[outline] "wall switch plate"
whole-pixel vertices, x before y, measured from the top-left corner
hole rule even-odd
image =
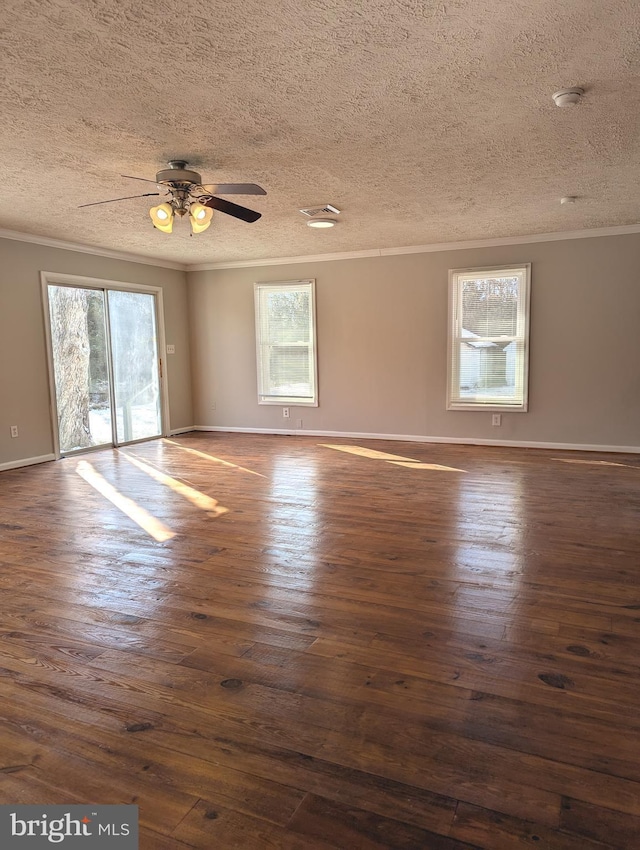
[[[282,411],[283,418],[290,418],[290,411],[289,407],[284,407],[283,406]]]
[[[175,345],[171,344],[166,345],[166,350],[167,354],[175,354]]]
[[[18,426],[16,425],[12,425],[11,427],[10,425],[10,430],[11,438],[17,438],[19,435]]]
[[[303,420],[301,419],[297,419],[296,422],[296,428],[301,429],[303,428]]]
[[[493,414],[492,417],[492,426],[501,426],[501,414],[497,413],[499,414]]]

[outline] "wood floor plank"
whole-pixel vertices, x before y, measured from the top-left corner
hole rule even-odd
[[[88,746],[93,739],[95,727],[100,727],[102,740],[111,752],[121,752],[130,759],[128,771],[145,779],[188,789],[206,775],[218,790],[232,779],[237,786],[239,774],[247,774],[277,785],[297,786],[330,799],[335,799],[385,816],[402,817],[405,822],[445,834],[453,818],[456,800],[368,773],[344,767],[296,750],[297,740],[290,738],[290,749],[266,744],[262,733],[251,738],[251,731],[231,727],[216,715],[206,718],[191,713],[182,720],[173,711],[170,719],[159,713],[133,707],[101,697],[99,706],[92,700],[83,703],[78,693],[66,694],[57,689],[58,703],[53,707],[57,715],[54,728],[57,732],[59,750],[62,736],[73,751],[83,742]],[[28,694],[12,694],[10,701],[0,701],[0,713],[7,717],[26,718],[27,727],[41,739],[51,734],[51,728],[42,729],[42,721],[37,719],[51,702],[37,691],[29,690]],[[247,813],[245,794],[237,798],[235,808]],[[22,765],[16,762],[16,769],[28,768],[23,754]],[[202,768],[203,757],[210,764],[208,771]],[[189,768],[189,758],[195,758],[195,763]]]
[[[393,819],[380,817],[366,810],[351,807],[313,795],[307,795],[290,820],[289,827],[293,832],[302,834],[306,839],[321,839],[336,848],[357,848],[361,850],[386,850],[391,847],[418,850],[425,848],[432,850],[478,850],[475,846],[447,837],[422,830]]]
[[[377,650],[375,655],[382,672],[371,683],[372,690],[379,688],[400,687],[414,698],[429,700],[433,682],[508,698],[516,693],[527,702],[557,708],[562,705],[566,711],[604,719],[614,719],[627,725],[636,726],[638,718],[636,708],[637,686],[633,678],[623,680],[618,699],[618,688],[614,684],[581,674],[573,678],[559,671],[553,660],[544,659],[535,667],[530,664],[498,668],[488,659],[464,658],[458,653],[451,652],[427,655],[418,663],[413,652],[404,655]],[[366,652],[361,648],[317,639],[309,649],[309,653],[332,658],[339,652],[341,659],[356,665],[366,660]],[[398,685],[389,674],[399,670],[402,684]],[[610,699],[613,693],[617,694],[615,700]]]
[[[88,801],[84,795],[75,795],[72,791],[57,784],[53,786],[44,781],[37,771],[30,764],[21,770],[10,773],[3,772],[0,781],[0,804],[5,805],[11,804],[30,805],[67,805],[80,804]]]
[[[562,829],[579,836],[579,840],[586,845],[589,840],[609,843],[620,850],[627,850],[638,845],[640,836],[640,819],[637,815],[623,814],[595,804],[591,804],[564,797],[561,808],[560,825]]]
[[[376,712],[365,712],[357,723],[361,736],[358,743],[365,747],[371,742],[405,755],[408,765],[414,760],[424,766],[436,762],[453,770],[461,763],[468,765],[494,782],[498,776],[555,794],[566,793],[579,799],[636,815],[640,814],[640,783],[568,764],[555,758],[545,758],[520,752],[458,735],[442,732],[436,735],[429,734],[422,724],[403,720],[394,724]],[[324,753],[331,744],[325,744],[323,748]]]
[[[195,804],[205,787],[211,800],[223,806],[283,826],[304,797],[305,792],[276,782],[272,778],[264,779],[233,769],[208,763],[206,742],[200,737],[199,755],[185,755],[157,745],[150,749],[146,726],[154,728],[150,722],[130,724],[102,732],[103,747],[93,757],[96,776],[87,778],[87,762],[91,760],[91,727],[59,717],[55,723],[35,718],[28,721],[28,733],[37,746],[29,765],[15,767],[13,772],[34,771],[46,781],[54,772],[60,785],[76,796],[93,789],[97,794],[105,795],[103,781],[110,781],[112,786],[107,802],[135,803],[143,808],[143,822],[157,829],[172,830]],[[44,740],[56,741],[56,761],[41,747]],[[4,704],[3,713],[17,726],[16,713]],[[0,742],[4,738],[7,722],[0,724]],[[160,806],[160,816],[155,815],[153,806]]]
[[[194,433],[0,473],[0,800],[6,802],[134,802],[140,806],[141,850],[229,847],[305,850],[352,847],[512,850],[528,845],[560,850],[632,850],[640,827],[640,606],[637,456],[386,441],[340,440],[343,444],[416,459],[415,467],[394,465],[374,454],[337,452],[315,437]],[[89,463],[105,480],[172,530],[174,538],[158,543],[78,474],[78,463]],[[215,500],[226,512],[206,513],[158,480],[158,471]],[[454,473],[428,468],[430,463],[463,471]]]
[[[318,838],[298,835],[294,832],[277,827],[255,818],[226,809],[206,799],[201,799],[173,833],[176,838],[199,850],[209,850],[214,847],[242,848],[242,850],[329,850],[335,848],[334,844],[325,842]]]
[[[34,789],[34,778],[48,789],[56,788],[55,800],[60,803],[77,802],[98,802],[102,804],[132,804],[140,806],[140,818],[141,822],[166,831],[172,830],[181,821],[197,800],[197,796],[193,796],[178,790],[155,787],[151,789],[127,769],[129,764],[125,756],[116,754],[97,762],[91,759],[92,748],[78,741],[76,750],[57,748],[57,736],[53,735],[48,746],[34,739],[31,763],[23,769],[9,774],[14,782],[18,779],[41,794],[43,789]],[[0,801],[4,803],[16,802],[9,788],[0,780]],[[6,723],[0,726],[0,741],[5,742],[7,735]],[[35,793],[31,802],[40,802]],[[52,800],[51,795],[45,794],[45,799]]]
[[[537,847],[541,850],[605,850],[616,845],[587,839],[577,834],[572,834],[559,830],[551,830],[541,824],[521,820],[465,803],[459,803],[450,835],[454,837],[473,843],[484,850],[520,850],[525,846]]]
[[[139,828],[139,850],[193,850],[194,845],[185,843],[179,840],[174,836],[164,835],[156,830],[154,830],[143,826]]]
[[[422,753],[412,758],[408,756],[406,750],[400,750],[372,741],[336,734],[322,748],[320,752],[322,758],[365,771],[374,771],[397,782],[401,776],[411,784],[446,796],[450,796],[524,819],[531,819],[552,827],[558,825],[560,796],[556,792],[533,786],[520,775],[515,778],[511,772],[498,776],[498,771],[489,763],[469,759],[464,761],[445,758],[446,750],[442,747],[443,755],[426,757]]]

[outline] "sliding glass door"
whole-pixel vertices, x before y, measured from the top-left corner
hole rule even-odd
[[[149,294],[112,290],[108,292],[108,312],[110,328],[113,370],[114,405],[116,416],[116,440],[118,444],[157,436],[161,434],[160,390],[154,296]]]
[[[95,447],[114,445],[160,436],[162,432],[160,380],[155,294],[104,288],[85,288],[73,285],[49,284],[47,290],[50,338],[60,454],[66,454]]]

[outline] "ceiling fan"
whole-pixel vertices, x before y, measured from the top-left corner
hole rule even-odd
[[[260,213],[215,196],[222,194],[266,195],[266,191],[257,184],[247,183],[203,184],[199,173],[187,168],[188,162],[181,160],[172,160],[168,162],[169,168],[157,172],[155,180],[121,175],[128,179],[133,179],[155,184],[161,191],[80,205],[86,207],[143,197],[158,196],[165,194],[166,200],[150,209],[149,214],[155,227],[164,232],[172,232],[175,216],[183,217],[188,214],[193,233],[199,233],[207,229],[210,225],[214,209],[249,223],[257,221],[261,217]]]

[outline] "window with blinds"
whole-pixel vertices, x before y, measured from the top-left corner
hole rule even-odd
[[[259,404],[285,404],[318,406],[315,313],[315,280],[272,283],[258,283],[254,284],[257,354],[258,398]]]
[[[447,409],[479,409],[527,411],[530,263],[516,267],[454,270],[450,272],[449,295],[450,322],[448,360],[448,388]]]

